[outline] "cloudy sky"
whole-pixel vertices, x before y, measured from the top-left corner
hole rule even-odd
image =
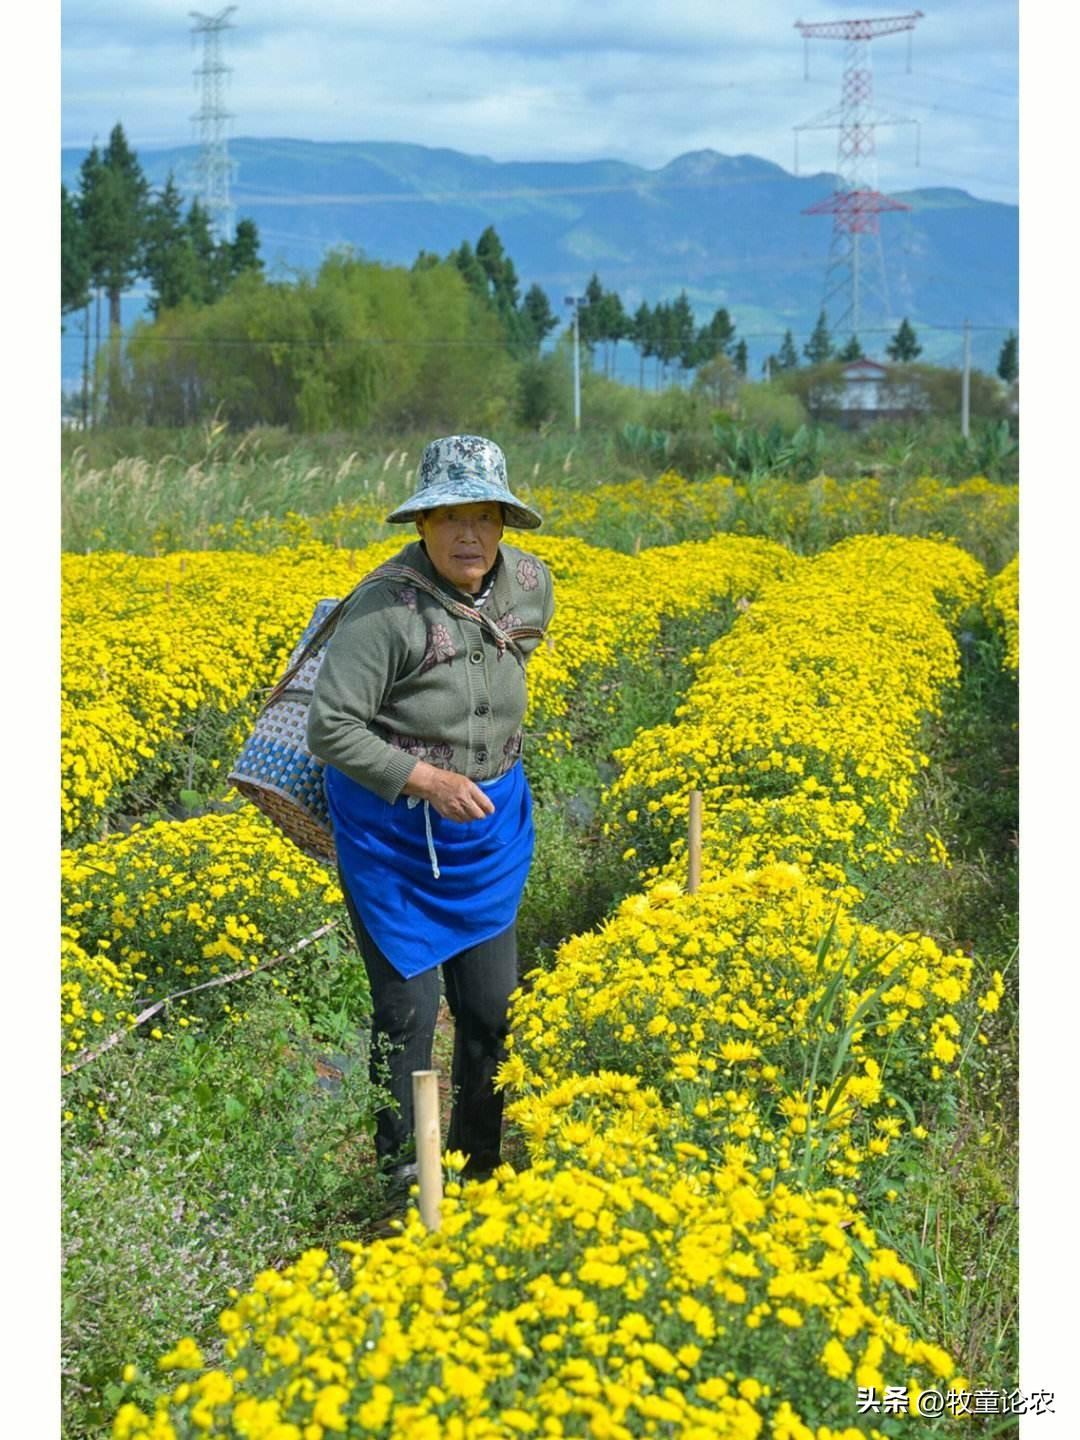
[[[836,40],[802,41],[794,22],[909,13],[903,6],[868,7],[865,0],[596,0],[549,0],[526,11],[497,0],[326,0],[306,11],[285,0],[240,0],[222,40],[233,135],[331,140],[391,140],[454,148],[500,160],[618,158],[654,168],[694,148],[755,154],[794,169],[794,125],[812,120],[838,103],[845,46]],[[906,34],[876,40],[870,47],[878,109],[920,123],[877,130],[879,182],[884,189],[953,184],[987,199],[1017,201],[1017,0],[931,0],[909,43]],[[193,70],[200,61],[188,8],[172,0],[64,0],[61,19],[61,141],[84,146],[120,120],[136,149],[192,142],[199,95]],[[835,169],[837,133],[818,129],[800,137],[800,170]]]

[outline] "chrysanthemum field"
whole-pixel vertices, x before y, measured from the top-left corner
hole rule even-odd
[[[1016,491],[984,482],[919,482],[926,534],[910,534],[862,488],[775,487],[770,534],[728,533],[729,490],[669,478],[546,497],[552,527],[527,540],[557,577],[557,619],[531,664],[525,763],[537,798],[538,851],[520,919],[523,977],[500,1081],[508,1093],[507,1163],[489,1182],[463,1184],[450,1154],[441,1229],[429,1234],[412,1208],[393,1231],[378,1230],[370,1125],[379,1098],[366,1079],[366,986],[334,878],[225,787],[228,765],[317,600],[345,592],[401,543],[334,544],[332,519],[265,527],[258,547],[64,555],[61,1012],[65,1213],[64,1434],[74,1437],[478,1440],[515,1435],[820,1440],[962,1426],[1009,1427],[1016,1407],[1015,863],[1017,564],[991,570],[950,533],[977,503],[983,532],[1008,553]],[[687,890],[687,811],[695,788],[704,806],[702,883]],[[667,515],[696,515],[712,537],[657,546],[650,531]],[[807,533],[809,507],[843,521],[821,547],[784,543]],[[623,549],[604,548],[604,515],[615,515]]]

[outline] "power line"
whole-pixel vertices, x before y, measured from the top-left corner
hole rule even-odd
[[[927,100],[916,100],[908,97],[901,101],[897,97],[884,93],[881,98],[897,103],[903,103],[914,109],[945,113],[992,123],[1015,125],[1019,123],[1015,115],[990,115],[983,112],[972,111]]]
[[[404,337],[359,337],[339,336],[322,338],[306,337],[222,337],[161,336],[147,332],[137,337],[141,343],[181,346],[226,347],[250,347],[333,348],[343,346],[358,346],[374,348],[392,347],[483,348],[509,349],[508,342],[501,340]],[[944,324],[917,321],[916,328],[921,331],[962,335],[965,327],[963,322]],[[1006,333],[1017,328],[1015,323],[996,322],[973,322],[968,327],[971,331]],[[782,329],[739,332],[739,338],[749,340],[780,339],[791,327]],[[892,335],[896,330],[891,326],[878,326],[861,329],[859,335]],[[811,334],[809,330],[792,330],[793,339],[798,339]],[[136,336],[138,332],[129,332],[121,339],[128,341]]]

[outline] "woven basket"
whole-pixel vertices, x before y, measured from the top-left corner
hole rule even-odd
[[[228,777],[234,788],[259,808],[302,852],[322,862],[335,864],[336,854],[324,786],[324,765],[312,755],[306,744],[306,724],[311,697],[332,627],[318,637],[318,643],[308,651],[314,638],[340,606],[337,600],[325,599],[320,601],[291,656],[285,675],[273,689]]]

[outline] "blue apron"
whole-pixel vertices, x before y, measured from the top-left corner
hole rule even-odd
[[[534,844],[531,795],[520,760],[507,773],[491,781],[476,782],[496,806],[493,814],[468,822],[451,822],[418,798],[401,796],[391,804],[329,765],[325,769],[325,787],[340,869],[344,882],[369,934],[396,970],[407,979],[505,931],[514,921],[531,863]]]

